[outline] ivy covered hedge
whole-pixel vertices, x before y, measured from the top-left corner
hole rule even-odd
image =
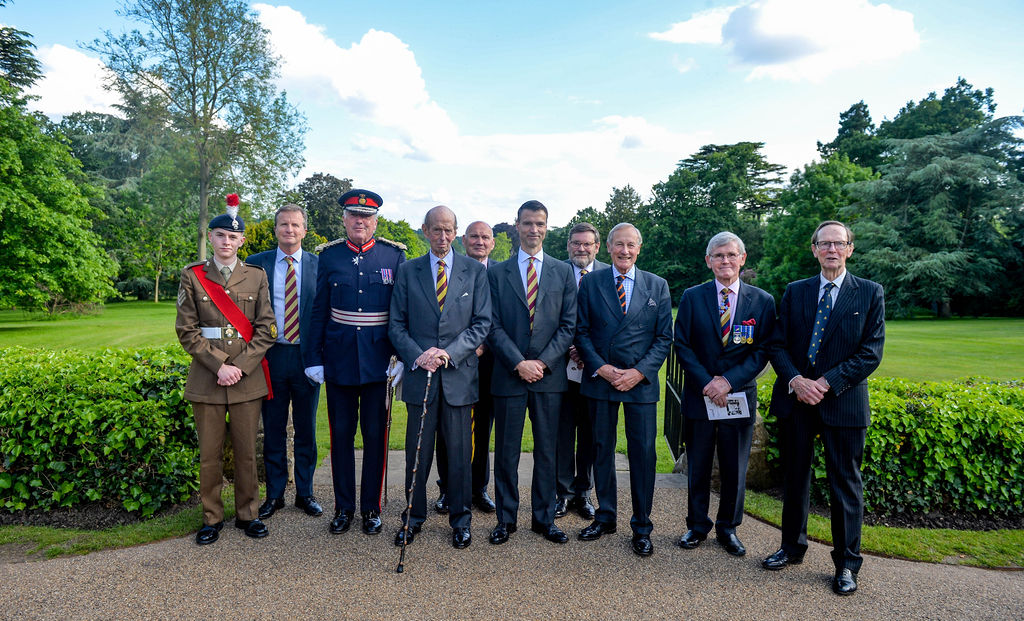
[[[884,514],[951,511],[990,515],[1018,515],[1024,513],[1024,381],[1001,382],[976,378],[946,382],[913,382],[890,378],[869,379],[873,424],[868,428],[863,466],[864,494],[866,511]],[[827,503],[828,495],[824,458],[819,441],[816,445],[812,497],[815,502]],[[778,423],[773,417],[765,416],[769,436],[768,461],[781,472],[778,445]],[[771,390],[759,390],[762,412],[766,412]]]
[[[84,353],[79,351],[38,351],[21,348],[0,349],[0,510],[50,509],[97,501],[117,504],[146,517],[165,506],[187,500],[198,488],[198,452],[194,420],[183,392],[189,357],[178,347]]]

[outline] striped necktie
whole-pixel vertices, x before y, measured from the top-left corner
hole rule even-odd
[[[536,304],[538,292],[538,278],[534,262],[536,257],[529,257],[527,268],[527,301],[529,312],[529,320],[531,334],[533,329],[536,310]]]
[[[618,275],[616,288],[618,297],[623,314],[627,313],[626,298],[624,284],[625,276],[621,275]]]
[[[443,310],[447,292],[447,285],[446,268],[445,261],[441,260],[438,262],[437,275],[436,294],[439,308],[442,312]]]
[[[582,277],[586,275],[589,272],[584,268],[580,270],[579,280],[578,278],[577,283],[578,288],[582,280]]]
[[[820,348],[823,336],[823,332],[827,323],[830,312],[832,308],[832,298],[831,291],[836,285],[831,282],[827,282],[824,286],[824,293],[818,304],[815,320],[815,325],[808,351],[808,360],[811,367],[815,367],[816,356]]]
[[[729,298],[731,291],[729,288],[725,288],[721,291],[720,314],[720,328],[722,345],[725,346],[728,341],[728,336],[730,331],[731,313]]]
[[[299,337],[299,308],[297,278],[296,271],[294,267],[294,257],[286,255],[285,259],[288,264],[285,276],[284,313],[284,329],[283,336],[288,342],[295,343]]]

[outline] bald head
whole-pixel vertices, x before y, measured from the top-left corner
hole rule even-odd
[[[432,252],[439,257],[443,257],[447,255],[456,236],[456,217],[453,211],[443,204],[430,209],[425,216],[422,229],[430,244]]]
[[[487,223],[480,221],[475,221],[468,226],[463,236],[462,241],[468,256],[484,263],[494,249],[495,243],[492,228]]]

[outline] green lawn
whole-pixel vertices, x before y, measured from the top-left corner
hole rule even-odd
[[[1024,348],[1024,319],[981,319],[889,321],[887,325],[887,339],[883,362],[876,375],[939,381],[974,375],[1014,380],[1024,376],[1020,353]],[[82,317],[50,319],[31,317],[16,311],[0,311],[0,346],[16,345],[50,349],[97,349],[175,344],[173,301],[161,303],[141,302],[110,304],[95,314]],[[1024,566],[1024,531],[998,531],[982,533],[942,530],[902,529],[869,526],[864,529],[863,544],[866,551],[926,561],[962,563],[983,566]],[[109,531],[78,531],[14,527],[0,527],[0,545],[13,542],[33,542],[47,555],[82,553],[98,549],[135,544],[190,532],[198,518],[198,508],[181,514]],[[766,495],[749,492],[746,510],[759,518],[778,524],[782,503]],[[393,449],[403,449],[407,415],[404,403],[396,399],[389,445]],[[320,458],[326,456],[329,445],[325,398],[322,393],[317,423]],[[812,515],[809,524],[810,537],[829,543],[828,520]],[[658,438],[658,472],[670,472],[674,463],[665,440]],[[531,452],[533,445],[530,424],[527,419],[522,448]],[[624,427],[619,421],[619,451],[625,452]],[[658,409],[659,437],[662,433],[663,402]],[[771,370],[761,384],[771,380]],[[356,446],[362,446],[357,433]]]

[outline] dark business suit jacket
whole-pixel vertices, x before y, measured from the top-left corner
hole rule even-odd
[[[615,291],[614,267],[593,272],[582,279],[577,299],[578,317],[575,345],[585,365],[580,393],[585,397],[617,402],[656,403],[660,397],[658,373],[672,346],[672,325],[671,302],[667,281],[651,273],[637,269],[635,285],[627,312],[624,316]],[[630,390],[625,392],[616,390],[604,379],[593,374],[606,363],[622,369],[637,368],[645,378]]]
[[[429,254],[400,264],[390,308],[389,338],[408,369],[403,376],[403,395],[418,401],[426,386],[426,371],[422,368],[411,369],[416,359],[431,346],[445,349],[452,358],[448,367],[439,369],[433,380],[428,400],[432,402],[438,386],[442,386],[445,399],[451,406],[468,406],[478,401],[478,359],[474,351],[486,339],[491,327],[491,302],[486,269],[479,261],[454,253],[450,270],[446,300],[443,312],[439,309]]]
[[[317,255],[304,250],[302,254],[301,265],[302,272],[301,276],[299,302],[300,352],[305,353],[304,349],[309,331],[312,304],[315,296],[318,263],[319,259]],[[273,301],[277,248],[272,250],[258,253],[246,258],[245,263],[262,267],[266,272],[269,283],[271,301]]]
[[[509,259],[490,269],[488,275],[491,291],[493,321],[488,343],[497,361],[491,384],[492,395],[502,397],[526,394],[527,389],[537,392],[565,392],[568,381],[564,371],[568,360],[568,349],[572,342],[576,324],[576,287],[572,269],[568,265],[545,254],[541,271],[533,330],[531,334],[527,300],[516,253]],[[529,385],[519,377],[514,367],[526,359],[543,361],[547,367],[544,377]]]
[[[740,285],[736,305],[732,312],[734,326],[753,321],[753,343],[734,343],[731,332],[725,347],[721,344],[719,302],[715,280],[686,289],[680,299],[675,325],[675,352],[684,370],[683,410],[686,417],[707,420],[707,412],[702,390],[716,376],[722,376],[732,385],[732,392],[744,391],[751,411],[751,417],[721,422],[729,424],[753,424],[757,405],[756,378],[767,363],[774,336],[775,322],[775,306],[773,298],[763,290],[744,283]]]
[[[789,383],[797,374],[815,380],[823,375],[831,387],[817,407],[823,423],[837,427],[867,427],[870,423],[867,378],[881,363],[885,333],[883,289],[879,284],[847,273],[825,328],[814,369],[810,367],[807,357],[818,301],[819,275],[789,284],[782,299],[778,327],[781,344],[771,358],[777,377],[772,396],[771,412],[781,418],[790,416],[798,402],[795,393],[789,392]]]

